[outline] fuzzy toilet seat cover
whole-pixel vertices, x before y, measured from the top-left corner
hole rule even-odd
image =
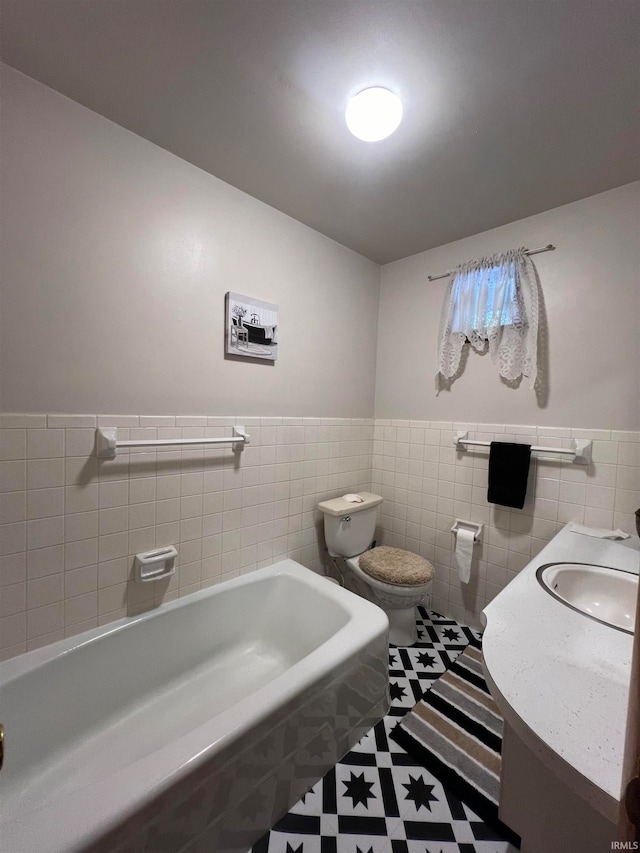
[[[434,578],[434,567],[428,560],[414,553],[398,548],[387,546],[378,546],[366,552],[359,557],[359,566],[372,577],[385,583],[401,585],[416,585],[425,584]]]

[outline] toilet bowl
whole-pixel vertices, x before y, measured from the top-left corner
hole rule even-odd
[[[367,596],[385,611],[389,620],[389,639],[392,644],[404,646],[413,645],[417,640],[415,605],[428,603],[433,581],[433,568],[429,562],[409,552],[384,547],[371,549],[375,530],[377,508],[383,501],[381,496],[363,492],[356,496],[362,499],[358,503],[341,497],[322,502],[317,506],[324,514],[325,537],[328,551],[333,558],[340,559],[352,576],[365,585]],[[367,568],[360,564],[364,554],[368,555],[363,561]]]

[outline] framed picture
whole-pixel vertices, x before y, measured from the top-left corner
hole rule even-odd
[[[225,296],[226,302],[225,351],[226,355],[273,361],[277,359],[278,323],[278,309],[277,305],[229,291]]]

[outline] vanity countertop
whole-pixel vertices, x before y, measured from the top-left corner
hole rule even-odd
[[[505,720],[525,743],[554,773],[609,820],[616,821],[621,791],[621,775],[633,638],[630,634],[598,622],[566,606],[544,590],[536,579],[536,570],[544,564],[554,562],[581,562],[607,566],[638,574],[640,566],[640,540],[636,537],[622,541],[601,540],[572,532],[569,523],[554,538],[483,611],[486,627],[483,638],[483,654],[488,684]]]

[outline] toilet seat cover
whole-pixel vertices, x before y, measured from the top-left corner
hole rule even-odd
[[[379,546],[363,553],[359,558],[359,565],[361,569],[374,578],[389,584],[406,585],[418,585],[428,583],[434,577],[434,567],[428,560],[414,553],[401,549],[388,546]]]

